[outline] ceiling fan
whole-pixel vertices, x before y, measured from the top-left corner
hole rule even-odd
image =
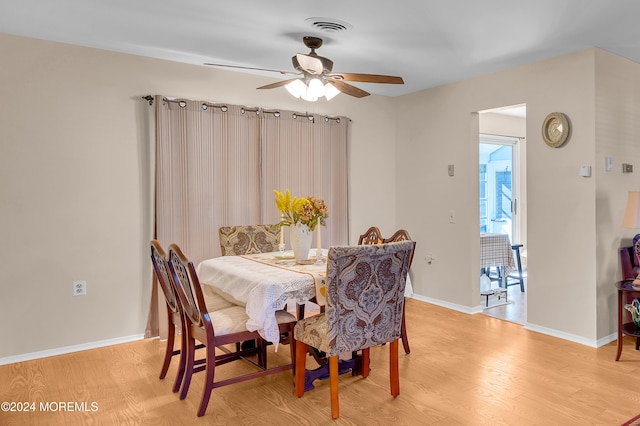
[[[329,100],[340,92],[360,99],[371,94],[346,82],[346,81],[355,82],[394,84],[404,84],[402,77],[372,74],[344,73],[333,73],[333,60],[317,55],[316,50],[322,46],[323,40],[317,37],[305,36],[302,41],[311,51],[307,54],[297,54],[292,57],[292,63],[297,72],[282,71],[269,69],[207,63],[206,65],[263,71],[276,72],[285,75],[296,75],[297,77],[258,87],[258,89],[270,89],[285,86],[291,94],[308,101],[314,101],[323,96]]]

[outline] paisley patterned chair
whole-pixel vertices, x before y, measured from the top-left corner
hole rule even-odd
[[[407,231],[402,228],[394,233],[391,237],[383,239],[383,243],[397,242],[404,241],[412,241]],[[403,307],[402,329],[402,333],[401,338],[402,338],[403,348],[406,354],[410,354],[410,348],[407,335],[406,328],[405,312]],[[411,266],[413,255],[412,253],[412,257],[409,262],[409,269]]]
[[[235,255],[242,255],[260,253],[265,253],[278,251],[279,239],[279,230],[273,225],[261,225],[237,226],[228,226],[219,228],[219,237],[222,255],[224,256]]]
[[[327,303],[324,313],[298,321],[294,329],[296,357],[295,364],[295,387],[297,397],[304,395],[305,364],[308,345],[326,353],[329,358],[329,369],[332,419],[339,418],[338,385],[338,354],[362,350],[362,376],[369,376],[369,348],[390,342],[390,370],[391,393],[394,398],[399,395],[398,342],[400,338],[406,278],[415,242],[406,241],[397,243],[350,246],[334,246],[329,249],[327,271]]]

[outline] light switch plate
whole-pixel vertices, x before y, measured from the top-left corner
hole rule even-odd
[[[590,177],[591,175],[591,167],[587,165],[582,165],[580,168],[580,176],[583,177]]]

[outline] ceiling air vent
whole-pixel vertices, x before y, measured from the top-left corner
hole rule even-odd
[[[305,20],[305,22],[309,23],[311,26],[324,32],[339,32],[352,29],[352,25],[343,21],[338,20],[330,18],[317,17],[313,17]]]

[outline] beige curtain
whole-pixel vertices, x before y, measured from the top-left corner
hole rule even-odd
[[[327,226],[322,228],[322,245],[326,248],[332,245],[348,243],[347,178],[347,151],[348,119],[344,117],[332,118],[316,115],[316,116],[284,111],[279,114],[263,113],[261,131],[262,175],[262,199],[263,223],[274,223],[278,221],[279,213],[275,207],[273,189],[283,192],[288,188],[294,197],[312,196],[325,200],[328,210]],[[317,234],[314,234],[314,247]]]
[[[157,141],[156,164],[156,235],[161,244],[177,243],[196,265],[202,260],[220,255],[218,228],[233,223],[246,224],[257,223],[260,219],[259,187],[260,171],[259,115],[237,106],[218,106],[196,101],[170,101],[156,99]]]
[[[165,248],[171,243],[177,243],[195,265],[205,259],[220,256],[218,229],[222,226],[278,222],[279,213],[275,207],[273,189],[290,189],[295,196],[311,195],[324,199],[329,211],[328,226],[322,229],[323,247],[338,244],[346,244],[348,240],[347,217],[347,118],[310,117],[286,111],[275,113],[258,109],[188,100],[169,100],[157,95],[154,100],[156,119],[156,147],[155,236]],[[166,311],[163,298],[155,284],[146,335],[166,337]]]

